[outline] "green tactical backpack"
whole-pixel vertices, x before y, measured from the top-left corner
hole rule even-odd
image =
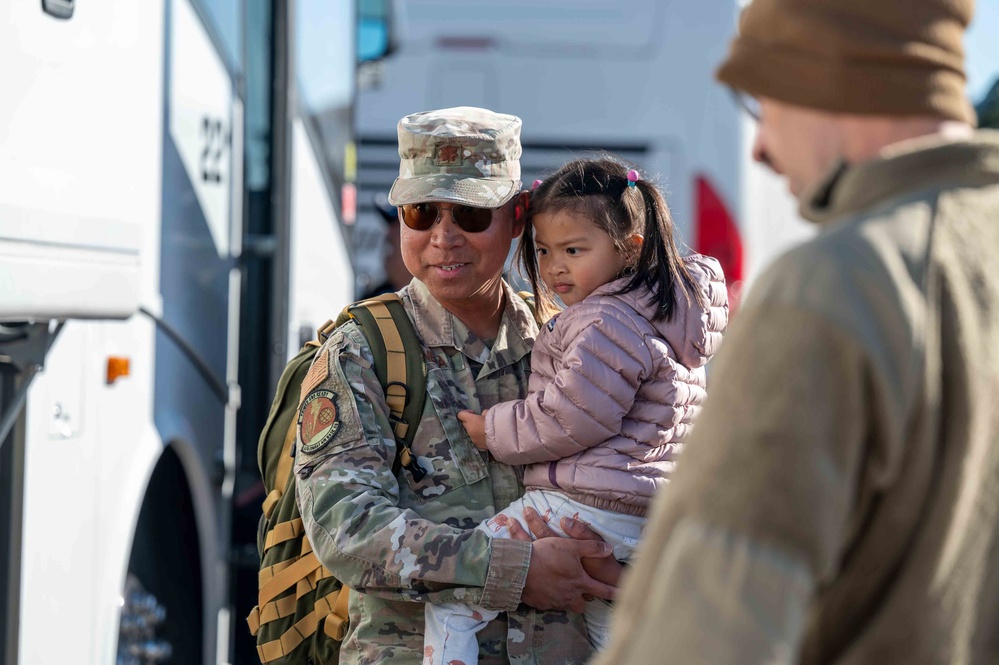
[[[261,663],[325,665],[337,663],[341,642],[347,631],[349,590],[318,561],[305,534],[294,491],[294,451],[301,386],[320,347],[334,329],[349,319],[355,320],[366,337],[374,357],[374,369],[385,393],[398,445],[394,469],[405,468],[419,481],[425,474],[409,451],[419,423],[425,400],[425,370],[420,343],[398,295],[393,293],[347,306],[335,322],[328,322],[319,332],[318,341],[311,341],[288,363],[279,380],[272,406],[258,443],[258,463],[267,492],[257,540],[260,562],[258,604],[246,619],[255,638]]]

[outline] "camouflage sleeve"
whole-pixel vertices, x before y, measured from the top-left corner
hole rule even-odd
[[[352,588],[391,599],[430,602],[468,602],[499,610],[515,609],[520,600],[530,559],[530,543],[496,540],[473,528],[462,528],[427,519],[400,504],[400,484],[392,469],[397,449],[381,387],[372,368],[373,357],[359,328],[349,323],[333,334],[316,360],[302,388],[295,466],[300,510],[307,533],[320,561],[339,579]]]
[[[500,403],[486,413],[486,435],[488,447],[497,460],[507,464],[516,465],[548,462],[572,456],[620,434],[623,419],[633,406],[639,386],[650,370],[653,363],[644,339],[637,329],[620,320],[605,316],[598,318],[591,312],[578,309],[571,314],[564,313],[558,324],[565,327],[561,338],[571,340],[553,377],[542,389],[531,392],[526,399]]]

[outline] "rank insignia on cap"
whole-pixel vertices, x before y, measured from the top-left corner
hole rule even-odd
[[[310,454],[322,449],[333,439],[340,428],[341,422],[336,402],[337,396],[334,392],[328,390],[320,389],[312,392],[302,401],[298,422],[301,441],[301,451]]]
[[[436,165],[441,166],[456,165],[462,163],[462,158],[461,145],[446,144],[438,147],[436,157]]]

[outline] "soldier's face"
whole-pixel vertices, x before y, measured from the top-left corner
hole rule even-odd
[[[514,219],[514,202],[517,198],[492,212],[492,222],[486,230],[475,233],[464,231],[455,222],[451,214],[452,202],[438,202],[441,211],[439,220],[428,230],[414,230],[402,223],[400,236],[402,255],[406,266],[413,275],[422,281],[442,304],[455,303],[467,308],[469,299],[493,300],[502,291],[501,274],[512,242],[523,231],[523,223]]]

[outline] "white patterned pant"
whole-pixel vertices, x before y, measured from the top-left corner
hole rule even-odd
[[[520,499],[495,516],[476,527],[494,538],[510,538],[509,520],[518,520],[522,525],[524,508],[531,507],[548,520],[548,526],[562,536],[566,536],[559,523],[562,517],[574,517],[585,523],[614,548],[614,557],[622,561],[630,558],[640,537],[646,518],[595,508],[575,501],[556,491],[534,489],[529,491]],[[427,604],[425,612],[426,624],[424,658],[423,665],[472,665],[478,662],[479,645],[476,635],[488,622],[496,618],[499,613],[476,606],[457,603]],[[584,616],[591,644],[598,650],[604,647],[609,637],[611,604],[599,598],[587,602]]]

